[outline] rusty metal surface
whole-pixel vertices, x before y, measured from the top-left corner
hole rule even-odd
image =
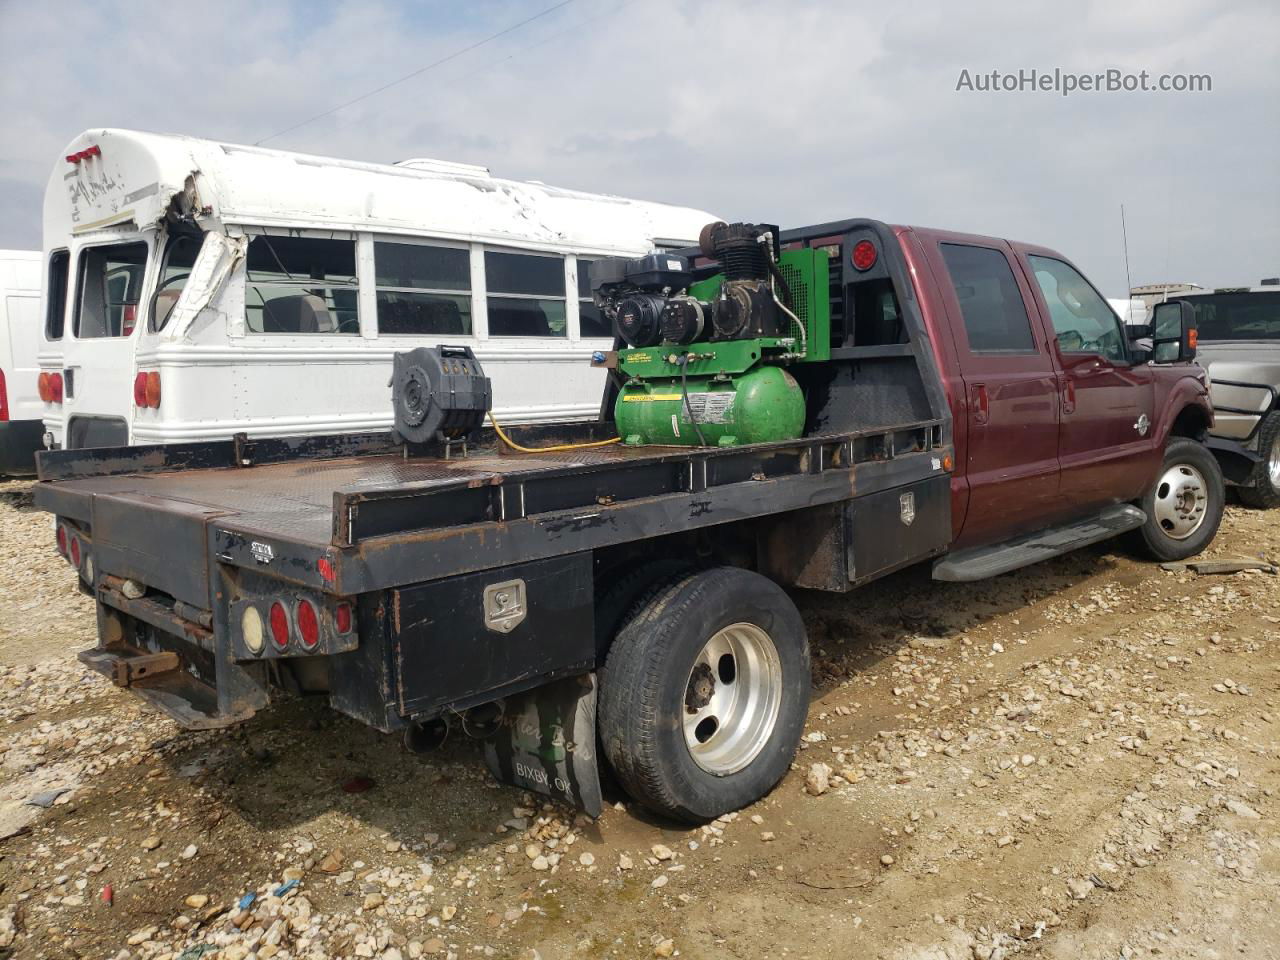
[[[336,492],[353,494],[391,489],[423,494],[434,488],[489,485],[514,476],[558,469],[589,468],[612,464],[655,462],[689,454],[690,448],[629,448],[618,445],[584,450],[530,454],[483,452],[465,459],[448,460],[380,455],[328,460],[303,460],[242,468],[202,469],[59,481],[52,486],[64,494],[130,494],[200,506],[236,516],[242,525],[261,531],[264,536],[321,544],[330,540],[333,497]]]

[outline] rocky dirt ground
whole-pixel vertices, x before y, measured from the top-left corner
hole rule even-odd
[[[790,776],[760,804],[692,831],[655,821],[620,798],[594,823],[491,782],[474,744],[456,740],[424,759],[312,702],[282,703],[234,732],[186,733],[78,665],[73,654],[94,642],[93,610],[54,551],[49,518],[30,509],[28,483],[0,484],[0,902],[0,957],[166,959],[500,957],[881,958],[903,960],[1280,957],[1280,691],[1280,578],[1259,572],[1207,577],[1160,570],[1107,545],[980,585],[935,585],[916,569],[849,596],[797,595],[814,647],[815,692],[803,749]],[[1210,555],[1280,559],[1280,515],[1232,507]]]

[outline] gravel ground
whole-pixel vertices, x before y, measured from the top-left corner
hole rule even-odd
[[[815,692],[803,747],[793,771],[765,801],[693,831],[657,822],[619,797],[595,823],[490,781],[474,744],[455,740],[425,759],[313,702],[283,702],[234,731],[187,733],[78,665],[73,654],[94,642],[93,608],[53,549],[49,517],[30,510],[29,483],[0,484],[0,935],[0,956],[161,960],[356,957],[784,957],[934,960],[1280,957],[1279,743],[1280,578],[1258,572],[1204,577],[1160,570],[1106,545],[979,585],[937,585],[915,569],[848,596],[797,594],[813,642]],[[1211,556],[1280,558],[1280,513],[1231,508]]]

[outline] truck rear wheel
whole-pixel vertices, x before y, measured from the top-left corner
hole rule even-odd
[[[810,676],[807,640],[800,614],[782,589],[764,576],[724,566],[688,576],[652,596],[637,609],[615,638],[600,678],[599,738],[620,784],[632,797],[657,814],[692,823],[704,822],[760,799],[780,780],[790,766],[807,716]]]
[[[1225,485],[1218,463],[1206,447],[1195,440],[1176,437],[1169,440],[1157,479],[1140,504],[1148,520],[1137,532],[1144,552],[1158,561],[1181,560],[1199,554],[1213,539],[1221,522],[1225,498]]]
[[[1241,501],[1250,506],[1266,509],[1280,507],[1280,411],[1273,411],[1263,421],[1259,429],[1259,443],[1258,450],[1263,459],[1255,467],[1248,483],[1237,488]]]

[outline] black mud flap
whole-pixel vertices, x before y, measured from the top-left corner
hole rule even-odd
[[[562,800],[597,818],[603,807],[596,758],[596,727],[597,679],[593,672],[553,682],[507,699],[505,715],[498,732],[485,740],[485,760],[494,776],[502,782]]]

